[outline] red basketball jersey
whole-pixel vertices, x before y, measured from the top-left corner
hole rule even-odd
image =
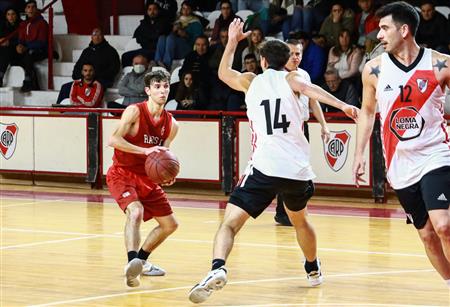
[[[158,121],[154,120],[147,107],[147,101],[135,104],[139,109],[140,113],[139,117],[139,128],[137,133],[135,136],[127,135],[123,138],[134,145],[147,148],[155,146],[162,146],[164,142],[170,134],[172,123],[172,115],[165,110],[164,109]],[[146,155],[142,154],[137,154],[125,152],[114,148],[113,166],[119,166],[138,174],[145,175],[145,171],[144,164],[145,166]]]

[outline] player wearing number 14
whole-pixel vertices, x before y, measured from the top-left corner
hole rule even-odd
[[[228,41],[219,68],[219,78],[232,88],[246,94],[247,113],[252,131],[252,139],[253,155],[245,172],[229,199],[223,221],[216,234],[214,245],[212,268],[205,278],[192,288],[189,294],[189,299],[196,304],[206,300],[214,290],[220,290],[227,282],[225,262],[233,246],[234,237],[249,217],[256,218],[267,208],[278,193],[283,196],[289,217],[296,231],[297,239],[306,259],[305,266],[308,281],[313,287],[322,284],[322,275],[318,259],[315,234],[311,224],[307,221],[305,211],[307,201],[313,195],[313,187],[310,183],[315,176],[309,163],[309,145],[302,130],[305,112],[300,101],[300,95],[305,95],[313,99],[324,102],[342,110],[350,117],[356,119],[359,110],[342,102],[318,87],[305,80],[297,71],[289,72],[283,70],[290,56],[290,50],[287,44],[278,40],[267,41],[260,51],[261,63],[264,73],[257,76],[252,73],[240,73],[231,68],[236,47],[239,41],[246,38],[251,32],[243,33],[243,22],[237,19],[230,23]]]

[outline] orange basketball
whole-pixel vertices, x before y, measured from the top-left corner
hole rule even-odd
[[[148,177],[154,182],[158,184],[168,182],[174,179],[178,175],[180,166],[177,158],[171,151],[167,150],[167,151],[152,152],[152,153],[148,155],[145,164],[145,171]]]

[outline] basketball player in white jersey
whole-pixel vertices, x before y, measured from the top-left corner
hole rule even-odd
[[[380,18],[378,38],[384,46],[386,52],[368,62],[363,71],[363,103],[357,130],[357,142],[353,170],[353,174],[356,185],[363,181],[361,177],[366,169],[363,153],[371,134],[378,104],[380,115],[383,147],[388,179],[406,213],[408,223],[413,223],[423,243],[430,262],[450,287],[450,145],[444,118],[444,91],[446,86],[450,88],[450,57],[432,50],[419,47],[415,40],[415,35],[420,18],[414,7],[404,2],[395,2],[380,8],[376,15]]]
[[[302,94],[299,96],[299,100],[305,112],[304,122],[306,122],[309,118],[310,110],[321,126],[321,136],[325,143],[328,142],[330,135],[321,107],[317,100],[314,100]],[[299,40],[293,39],[288,39],[286,42],[290,50],[290,56],[288,61],[285,66],[285,70],[289,72],[292,71],[297,71],[303,78],[309,82],[311,81],[309,73],[299,67],[302,57],[303,47]],[[276,214],[274,218],[276,222],[284,226],[292,226],[287,215],[283,202],[283,198],[281,195],[277,195],[277,199]]]
[[[236,18],[229,26],[229,38],[219,68],[219,78],[233,89],[246,93],[247,114],[252,131],[253,154],[246,172],[231,195],[225,211],[224,219],[216,234],[214,246],[212,268],[206,277],[189,291],[189,299],[196,304],[206,300],[213,290],[221,289],[227,282],[225,262],[232,248],[235,236],[250,216],[254,218],[260,215],[279,192],[283,195],[288,214],[295,228],[298,242],[306,258],[305,268],[310,285],[316,286],[322,283],[322,276],[318,259],[315,233],[311,225],[307,222],[305,212],[306,203],[313,191],[309,181],[315,177],[309,162],[309,145],[302,131],[302,127],[305,114],[299,103],[298,93],[304,94],[313,99],[323,101],[342,110],[353,119],[357,117],[358,109],[346,104],[320,88],[304,80],[298,72],[285,72],[284,67],[289,58],[289,47],[284,42],[277,40],[267,41],[260,51],[261,63],[264,73],[257,76],[252,73],[241,73],[231,69],[235,50],[239,41],[246,38],[251,32],[243,33],[243,22]]]

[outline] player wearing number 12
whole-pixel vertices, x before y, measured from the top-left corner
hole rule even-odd
[[[239,41],[246,38],[251,32],[243,33],[243,23],[236,18],[229,26],[229,38],[219,68],[219,78],[232,88],[246,94],[247,113],[252,131],[253,155],[245,172],[229,199],[223,221],[216,234],[214,245],[212,268],[205,278],[192,288],[188,298],[195,303],[201,303],[209,297],[212,291],[221,289],[227,282],[225,262],[233,246],[234,237],[249,217],[256,218],[265,210],[277,194],[283,195],[288,214],[296,231],[298,243],[306,258],[305,267],[310,285],[316,286],[322,283],[322,275],[317,257],[316,237],[312,225],[308,223],[305,212],[306,204],[313,191],[309,181],[315,177],[309,162],[309,145],[303,133],[302,127],[305,116],[299,96],[303,94],[315,100],[322,101],[344,111],[350,117],[357,118],[358,109],[346,104],[318,87],[305,80],[297,71],[287,72],[284,67],[290,56],[290,50],[287,44],[278,40],[267,41],[260,51],[261,63],[264,73],[257,76],[252,73],[240,73],[231,68],[236,47]]]

